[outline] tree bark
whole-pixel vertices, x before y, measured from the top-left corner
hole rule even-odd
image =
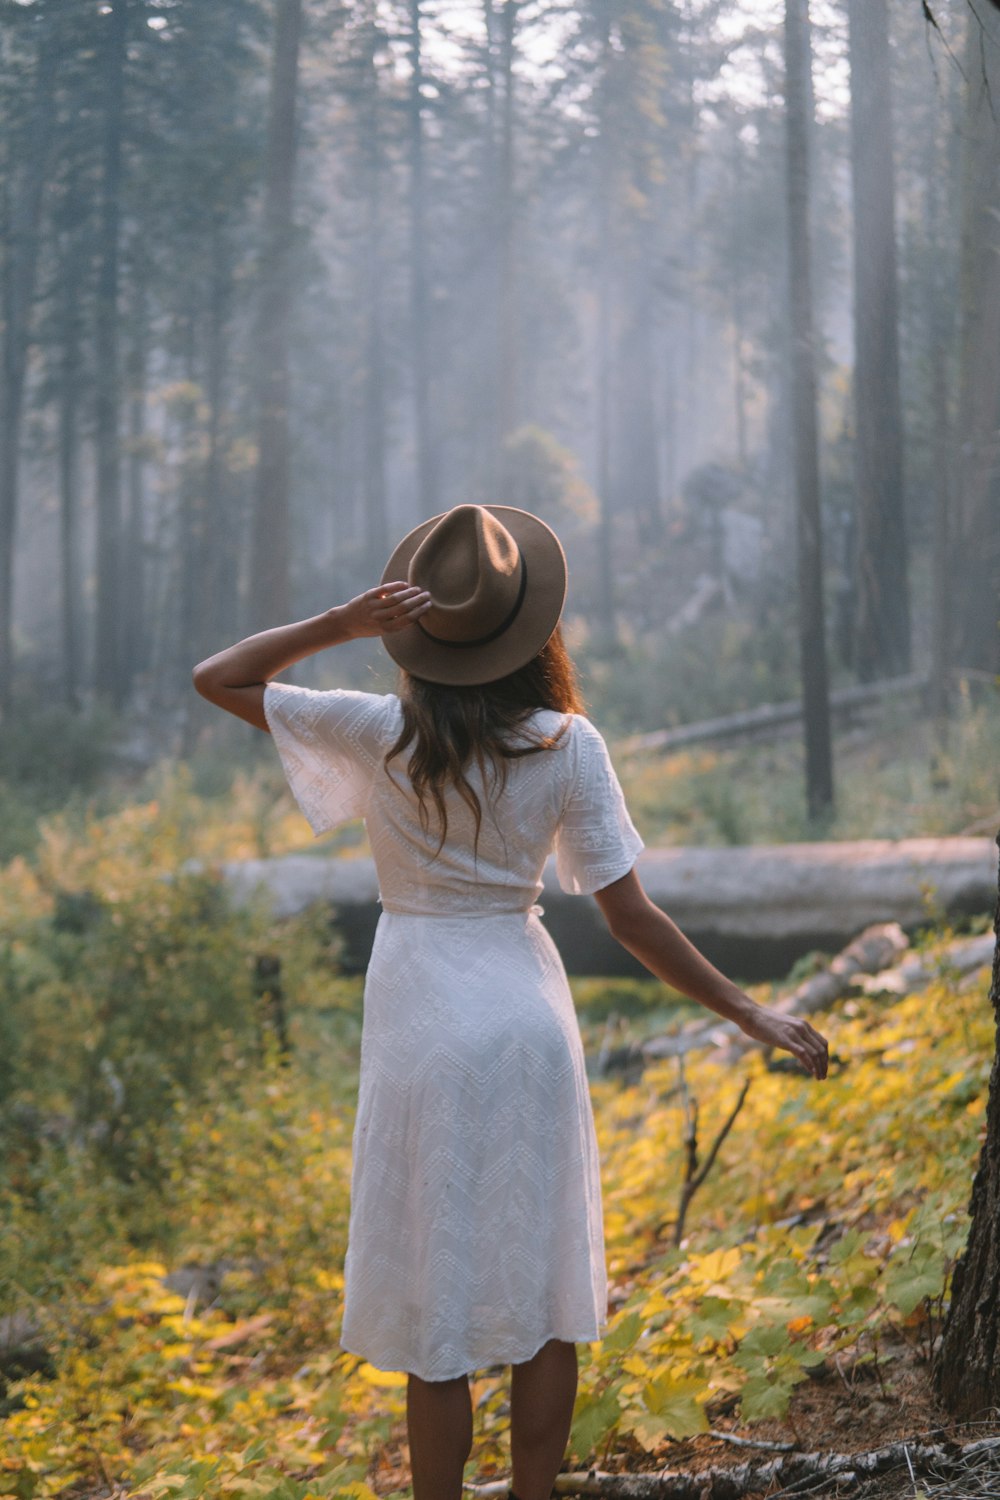
[[[962,1420],[977,1420],[1000,1405],[1000,902],[998,898],[994,926],[996,941],[990,998],[997,1027],[997,1046],[990,1078],[985,1134],[970,1201],[971,1223],[966,1247],[956,1263],[952,1279],[951,1299],[933,1372],[935,1386],[946,1408]]]
[[[210,292],[207,325],[206,372],[206,394],[208,410],[207,451],[205,462],[204,487],[207,512],[206,562],[207,586],[202,622],[206,652],[219,640],[229,638],[238,628],[238,580],[240,561],[240,528],[233,501],[226,458],[228,445],[227,408],[231,308],[233,292],[233,258],[227,230],[218,222],[212,229]]]
[[[127,371],[128,441],[126,475],[126,505],[124,522],[122,595],[123,623],[123,673],[130,688],[136,676],[144,670],[147,656],[146,625],[145,473],[146,461],[145,445],[146,435],[148,360],[148,294],[146,284],[147,267],[142,263],[140,250],[138,263],[133,267],[134,299]]]
[[[997,624],[1000,593],[1000,133],[995,104],[1000,95],[1000,20],[980,10],[977,18],[969,20],[965,64],[967,92],[962,183],[961,318],[958,429],[959,474],[954,533],[955,561],[952,589],[955,602],[955,651],[960,665],[993,673],[1000,671],[1000,631]]]
[[[67,230],[63,235],[60,260],[61,301],[60,356],[58,374],[58,457],[60,512],[60,590],[64,696],[69,707],[78,707],[84,678],[82,581],[81,576],[79,505],[79,447],[78,412],[80,389],[80,352],[81,336],[79,298],[80,237]]]
[[[277,0],[272,62],[264,197],[257,347],[260,374],[257,461],[255,479],[248,614],[251,628],[275,625],[288,619],[290,612],[290,494],[289,355],[292,267],[295,229],[293,220],[294,178],[296,163],[296,106],[303,0]]]
[[[422,91],[421,0],[409,0],[411,73],[410,78],[410,210],[411,332],[414,390],[414,418],[417,466],[417,488],[420,518],[428,517],[441,509],[436,492],[435,466],[430,414],[431,372],[428,348],[428,316],[423,108]]]
[[[904,487],[898,320],[899,316],[889,34],[886,0],[849,0],[849,48],[851,79],[851,147],[853,200],[855,469],[857,497],[857,607],[855,663],[863,681],[910,671],[910,611]]]
[[[97,580],[94,686],[100,696],[119,706],[124,698],[122,592],[123,558],[119,414],[120,392],[119,345],[119,288],[122,162],[123,156],[125,72],[128,31],[129,0],[109,0],[100,22],[103,28],[104,130],[100,260],[97,289],[95,399],[97,518]]]
[[[601,647],[612,652],[617,644],[613,578],[614,497],[612,491],[611,434],[611,396],[613,381],[612,333],[613,285],[611,216],[614,174],[611,134],[611,0],[597,0],[600,40],[598,96],[597,269],[597,489],[599,505],[597,626]]]
[[[498,333],[497,474],[502,469],[501,455],[504,442],[516,424],[518,393],[518,321],[515,261],[515,160],[514,137],[514,72],[515,38],[520,0],[504,0],[501,15],[501,76],[503,85],[499,163],[499,261]]]
[[[42,200],[52,137],[55,55],[48,13],[39,18],[40,33],[36,57],[31,116],[20,169],[12,162],[14,182],[6,203],[3,228],[7,247],[3,272],[3,339],[0,378],[0,712],[9,712],[12,686],[13,563],[17,524],[21,424],[32,304],[36,279]]]
[[[364,531],[367,568],[374,579],[380,576],[389,551],[386,466],[386,358],[384,320],[385,285],[383,247],[385,236],[383,208],[383,182],[384,168],[377,54],[382,37],[374,4],[367,27],[363,103],[364,153],[366,185],[363,282],[366,329],[366,359],[364,413]]]
[[[788,243],[789,247],[794,429],[794,463],[797,497],[798,608],[805,739],[807,805],[810,818],[818,818],[832,811],[834,796],[825,631],[819,479],[817,401],[812,305],[809,222],[809,79],[811,74],[808,0],[785,0],[785,34]]]

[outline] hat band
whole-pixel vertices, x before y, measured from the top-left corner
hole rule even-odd
[[[521,565],[521,579],[517,597],[509,613],[494,630],[480,637],[466,640],[446,640],[433,634],[425,628],[419,620],[415,622],[420,631],[436,644],[462,649],[480,647],[490,643],[498,638],[510,627],[520,610],[525,597],[527,580],[527,563],[519,547],[518,552]]]

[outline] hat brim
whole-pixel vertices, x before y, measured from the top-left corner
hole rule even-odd
[[[380,637],[390,657],[411,674],[436,683],[455,686],[483,684],[500,679],[528,663],[542,650],[558,624],[566,598],[567,568],[564,550],[552,529],[529,512],[510,506],[488,504],[485,508],[511,532],[521,552],[527,572],[525,595],[516,617],[500,636],[480,646],[456,646],[433,640],[416,624]],[[380,583],[407,579],[411,559],[426,535],[442,518],[446,511],[427,520],[405,536],[393,552],[383,572]]]

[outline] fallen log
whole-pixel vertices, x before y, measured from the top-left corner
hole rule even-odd
[[[954,941],[932,958],[917,953],[898,965],[860,979],[860,985],[866,994],[877,995],[890,993],[899,995],[919,993],[936,977],[944,973],[954,979],[963,979],[985,966],[992,964],[995,945],[994,935],[990,933]]]
[[[700,848],[646,849],[636,866],[648,893],[719,968],[743,981],[780,977],[805,953],[817,951],[836,953],[871,924],[895,922],[911,933],[928,921],[929,904],[949,918],[990,913],[995,900],[994,842],[989,838],[942,838]],[[367,963],[379,911],[377,877],[371,859],[304,854],[224,864],[221,872],[233,900],[242,904],[261,891],[278,917],[291,916],[315,902],[327,902],[343,938],[345,967],[361,972]],[[647,971],[610,937],[594,899],[566,896],[559,888],[551,859],[546,867],[542,901],[546,922],[572,974],[642,976]]]
[[[759,707],[711,719],[630,736],[616,742],[615,751],[623,755],[655,751],[667,752],[697,743],[722,743],[735,740],[746,741],[778,738],[799,728],[802,718],[802,703],[794,700]],[[910,674],[892,679],[834,689],[830,694],[830,706],[836,724],[851,716],[852,711],[877,706],[892,698],[920,695],[927,690],[929,679],[926,674]]]
[[[693,1472],[663,1469],[655,1473],[607,1473],[595,1470],[558,1474],[552,1492],[559,1496],[602,1496],[612,1500],[741,1500],[749,1493],[763,1492],[773,1499],[797,1492],[834,1493],[816,1486],[829,1481],[840,1494],[840,1487],[900,1469],[907,1475],[956,1474],[1000,1463],[1000,1436],[962,1444],[947,1440],[936,1443],[898,1441],[879,1449],[861,1453],[815,1452],[784,1453],[762,1461],[749,1460],[728,1467],[714,1466]],[[479,1500],[506,1500],[508,1481],[491,1481],[485,1484],[465,1483],[464,1490]]]
[[[810,1015],[859,990],[873,995],[914,993],[926,986],[937,973],[946,972],[957,978],[969,976],[992,962],[994,941],[992,934],[957,940],[932,959],[918,954],[894,968],[881,966],[908,951],[909,941],[898,924],[880,924],[867,929],[821,972],[806,979],[796,989],[772,1002],[772,1008],[788,1014]],[[707,1047],[727,1047],[723,1061],[734,1061],[747,1050],[762,1045],[745,1036],[733,1022],[711,1018],[691,1022],[680,1031],[652,1036],[644,1042],[611,1048],[605,1040],[595,1062],[596,1076],[619,1074],[631,1084],[640,1079],[647,1061],[682,1056]]]

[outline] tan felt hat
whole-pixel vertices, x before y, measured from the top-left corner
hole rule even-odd
[[[449,685],[468,685],[492,682],[524,666],[544,647],[559,621],[566,595],[567,571],[563,549],[553,530],[531,513],[511,506],[464,504],[429,519],[404,536],[389,559],[380,582],[405,580],[430,592],[433,605],[410,627],[382,636],[384,646],[394,660],[412,674],[429,681]]]

